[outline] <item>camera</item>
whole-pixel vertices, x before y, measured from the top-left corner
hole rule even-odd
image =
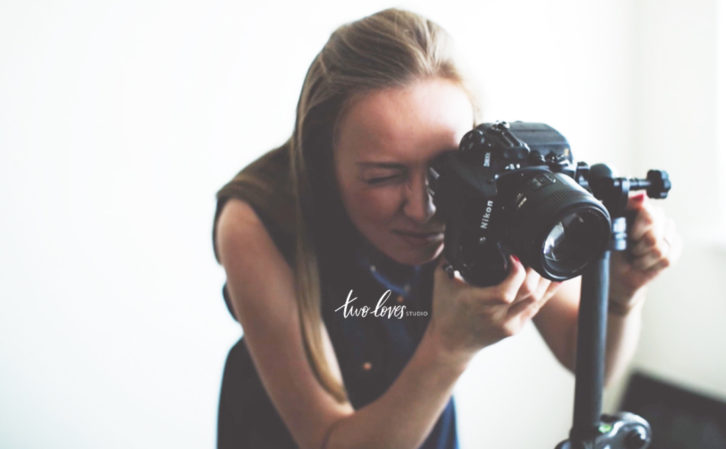
[[[480,124],[463,136],[458,150],[445,153],[435,160],[431,167],[429,184],[434,203],[446,224],[444,251],[448,261],[470,284],[482,286],[497,284],[505,278],[509,268],[509,255],[513,254],[544,277],[554,281],[562,281],[580,275],[590,262],[609,249],[624,250],[627,245],[625,211],[629,191],[647,188],[649,197],[665,198],[671,186],[665,171],[650,170],[646,179],[616,177],[607,165],[597,164],[592,167],[583,162],[574,163],[569,143],[565,137],[549,125],[529,122],[498,122]]]

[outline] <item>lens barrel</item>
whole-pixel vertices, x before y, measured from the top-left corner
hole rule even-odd
[[[510,196],[505,203],[503,211],[508,225],[504,230],[503,243],[527,265],[532,267],[543,276],[551,280],[562,281],[579,275],[585,267],[608,247],[611,233],[610,217],[604,206],[588,192],[567,175],[545,171],[515,173],[516,180],[508,180]]]

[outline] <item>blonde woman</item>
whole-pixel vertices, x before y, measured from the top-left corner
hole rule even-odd
[[[437,155],[457,148],[460,138],[477,122],[476,103],[453,57],[447,33],[432,22],[411,12],[389,9],[338,28],[312,63],[302,88],[293,136],[280,148],[274,149],[246,168],[219,191],[213,234],[215,254],[227,273],[225,300],[244,330],[244,338],[229,352],[220,399],[218,446],[222,448],[458,448],[452,388],[478,350],[516,333],[532,319],[556,357],[572,369],[579,297],[578,279],[559,284],[546,280],[514,258],[507,278],[497,286],[476,289],[440,270],[444,227],[427,190],[428,166]],[[665,240],[667,227],[641,198],[630,202],[639,215],[630,237],[636,241],[633,260],[617,259],[613,268],[607,354],[607,376],[616,373],[629,358],[636,342],[644,285],[672,261]]]

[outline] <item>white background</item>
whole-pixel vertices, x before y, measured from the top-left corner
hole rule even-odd
[[[254,3],[226,1],[1,1],[0,8],[0,448],[193,448],[214,447],[218,396],[226,350],[240,337],[240,329],[227,313],[219,290],[225,278],[211,251],[211,228],[216,190],[250,160],[284,141],[292,130],[294,108],[306,68],[335,26],[391,5],[377,0],[354,6],[335,1]],[[428,1],[399,3],[432,18],[453,33],[483,92],[485,119],[544,121],[567,135],[579,160],[612,162],[623,174],[643,176],[648,168],[668,168],[675,183],[671,198],[662,205],[678,221],[686,246],[681,263],[654,284],[645,312],[644,333],[633,367],[717,397],[726,398],[725,296],[721,281],[726,271],[726,250],[722,242],[725,178],[723,70],[724,47],[718,48],[719,0],[676,0]],[[567,434],[572,406],[572,377],[558,366],[532,327],[522,334],[483,351],[456,387],[462,448],[551,448]],[[610,408],[617,406],[619,385],[606,398]]]

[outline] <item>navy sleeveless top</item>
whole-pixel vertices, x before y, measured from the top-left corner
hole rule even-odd
[[[431,315],[431,297],[435,262],[419,267],[404,267],[369,249],[336,264],[336,275],[323,284],[327,286],[323,293],[322,315],[339,363],[349,400],[355,409],[359,409],[382,395],[395,380],[412,356],[422,337]],[[218,433],[218,448],[293,449],[296,445],[265,391],[242,338],[230,351],[225,365],[219,406]],[[454,402],[452,397],[420,449],[457,449],[458,445]],[[371,308],[366,316],[355,316],[364,306]],[[223,290],[228,307],[230,306],[226,286]]]

